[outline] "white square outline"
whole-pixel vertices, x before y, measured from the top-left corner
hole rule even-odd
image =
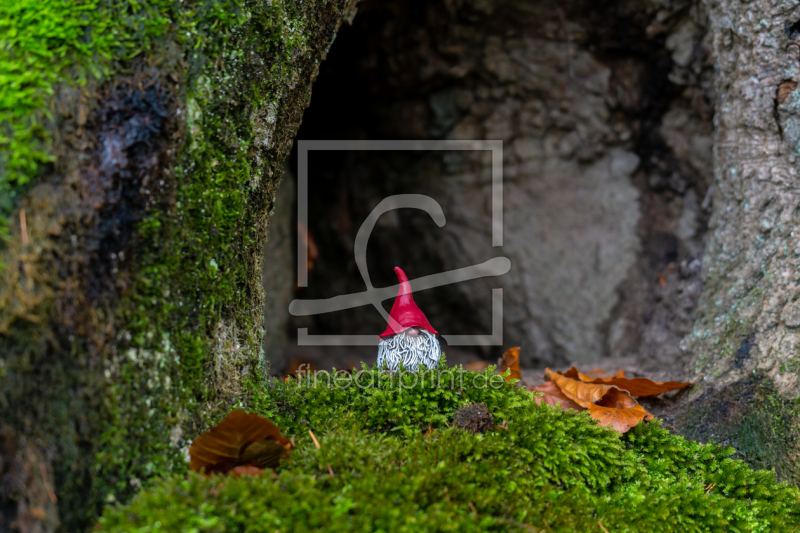
[[[298,172],[297,221],[308,229],[308,152],[314,150],[337,151],[453,151],[457,150],[490,151],[492,159],[491,169],[492,179],[492,247],[499,247],[503,245],[503,185],[502,181],[503,161],[502,140],[298,140]],[[492,346],[502,345],[503,300],[503,289],[494,288],[492,292],[492,333],[488,335],[441,335],[450,346],[473,346],[477,345]],[[329,346],[334,345],[347,346],[378,345],[378,335],[308,335],[308,328],[298,328],[298,346]],[[308,244],[298,237],[297,258],[297,287],[308,287]]]

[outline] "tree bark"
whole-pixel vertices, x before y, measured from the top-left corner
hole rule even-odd
[[[506,279],[505,342],[520,345],[530,366],[630,356],[646,369],[673,368],[682,357],[687,378],[701,371],[707,375],[672,411],[666,422],[689,437],[730,443],[747,460],[797,482],[800,329],[797,157],[800,144],[800,8],[780,0],[708,0],[705,6],[668,1],[544,2],[527,5],[498,1],[407,2],[369,2],[341,63],[348,65],[345,91],[340,77],[319,88],[339,119],[309,117],[309,123],[332,123],[347,138],[501,138],[507,175],[506,238],[515,269]],[[283,331],[279,320],[289,259],[267,245],[267,267],[262,269],[262,250],[284,158],[294,138],[319,65],[343,19],[354,15],[351,1],[309,6],[296,2],[248,2],[236,24],[213,12],[186,41],[169,31],[135,59],[121,59],[117,76],[81,85],[59,84],[48,104],[57,118],[52,124],[54,165],[45,167],[17,201],[11,217],[11,239],[0,254],[0,492],[0,530],[11,521],[44,531],[85,529],[103,503],[124,500],[149,478],[181,468],[181,449],[209,418],[247,394],[244,382],[264,376],[259,327],[267,311],[266,358],[279,361]],[[442,233],[428,232],[422,220],[398,220],[376,229],[377,281],[392,282],[391,267],[406,260],[422,266],[412,277],[483,261],[490,237],[475,225],[485,208],[481,158],[433,157],[420,164],[381,155],[348,162],[339,169],[338,189],[311,199],[327,249],[312,272],[311,286],[335,290],[318,298],[364,289],[347,283],[352,238],[366,207],[409,184],[439,197],[452,217]],[[435,297],[418,297],[433,323],[456,324],[455,333],[473,333],[491,323],[482,295],[492,286],[475,284]],[[323,318],[312,325],[345,334],[355,324],[381,331],[379,320],[356,309],[345,318]],[[714,112],[713,189],[709,150]],[[263,281],[277,296],[264,303]],[[708,243],[705,233],[708,207],[713,208]],[[178,9],[171,19],[194,16]]]
[[[81,530],[91,526],[103,504],[124,501],[151,477],[185,469],[182,449],[200,429],[231,402],[247,400],[246,381],[264,376],[261,342],[263,311],[262,260],[266,229],[286,155],[292,144],[318,68],[343,19],[353,16],[354,2],[211,2],[199,5],[154,3],[131,8],[104,7],[103,20],[139,16],[137,29],[167,23],[164,33],[131,49],[146,50],[130,60],[126,48],[112,59],[117,75],[99,81],[74,52],[68,72],[87,84],[58,83],[46,104],[56,119],[41,123],[50,133],[53,165],[44,165],[30,185],[21,188],[10,218],[10,239],[0,251],[0,380],[0,530],[16,527],[23,531]],[[83,36],[97,35],[98,27],[86,27]]]
[[[694,390],[686,412],[680,418],[680,426],[687,435],[703,439],[712,438],[733,444],[743,456],[764,467],[774,467],[782,478],[800,481],[800,454],[797,430],[800,424],[795,400],[800,396],[800,268],[800,254],[798,167],[800,92],[796,91],[800,61],[797,25],[800,9],[792,2],[772,1],[742,2],[719,0],[707,2],[716,72],[716,102],[714,154],[714,204],[708,245],[703,260],[704,287],[692,334],[683,341],[691,372],[705,372],[707,380]]]

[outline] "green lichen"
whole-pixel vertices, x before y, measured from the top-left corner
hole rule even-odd
[[[363,371],[355,382],[343,377],[336,387],[318,379],[317,386],[292,382],[265,386],[254,396],[253,409],[281,425],[283,434],[294,436],[298,447],[273,476],[234,479],[204,478],[195,474],[173,476],[154,484],[125,506],[107,508],[97,530],[111,532],[144,531],[435,531],[600,531],[598,523],[615,532],[705,531],[736,532],[797,531],[800,524],[800,490],[775,481],[773,472],[753,470],[743,462],[729,459],[732,450],[713,445],[703,446],[668,433],[656,423],[639,425],[624,437],[596,425],[588,415],[535,404],[534,395],[511,385],[474,383],[477,375],[485,383],[492,375],[465,372],[453,382],[447,371],[429,373],[425,383],[407,374],[393,377],[373,371]],[[506,427],[476,435],[450,426],[456,409],[475,401],[484,402],[497,421],[507,420]],[[317,450],[308,433],[311,428],[322,445]]]

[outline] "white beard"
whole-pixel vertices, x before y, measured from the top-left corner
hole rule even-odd
[[[419,365],[432,369],[438,368],[441,352],[439,341],[434,334],[420,328],[418,336],[408,336],[406,331],[387,338],[380,339],[377,363],[379,368],[385,368],[391,371],[397,371],[401,363],[406,370],[417,371]]]

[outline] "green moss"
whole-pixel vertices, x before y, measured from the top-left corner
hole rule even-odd
[[[243,398],[242,380],[260,371],[261,257],[267,216],[285,157],[309,97],[311,80],[340,20],[344,2],[205,0],[103,0],[79,2],[24,0],[0,9],[0,60],[0,74],[12,80],[0,86],[0,198],[7,200],[3,221],[23,190],[26,202],[35,196],[52,232],[23,251],[15,240],[3,251],[12,282],[27,272],[18,285],[36,287],[23,303],[10,285],[0,287],[0,301],[9,302],[0,319],[0,373],[6,376],[0,389],[0,406],[22,405],[6,420],[18,435],[59,454],[53,465],[61,521],[65,530],[79,531],[92,523],[103,503],[125,501],[152,477],[185,472],[180,446],[201,421]],[[90,265],[89,251],[100,242],[91,225],[103,214],[77,206],[60,206],[61,193],[74,185],[50,178],[54,191],[44,196],[34,178],[59,168],[79,184],[86,178],[79,163],[93,148],[75,148],[56,133],[62,125],[91,128],[104,99],[138,90],[143,79],[155,83],[176,127],[158,177],[167,192],[155,197],[133,231],[112,289],[86,302],[88,273],[68,265]],[[79,87],[70,97],[59,100],[60,87]],[[62,161],[52,169],[45,165],[55,153]],[[40,69],[45,76],[25,77]]]
[[[261,254],[264,226],[258,222],[263,201],[253,202],[253,195],[263,194],[262,173],[271,174],[269,165],[254,167],[251,154],[268,146],[259,146],[252,114],[281,102],[297,69],[290,62],[292,55],[303,51],[306,14],[290,2],[254,2],[243,5],[233,2],[207,2],[195,16],[193,27],[198,34],[187,81],[187,134],[179,164],[172,170],[176,185],[174,208],[154,211],[139,224],[139,269],[133,288],[116,308],[117,322],[126,326],[117,348],[128,355],[110,365],[113,386],[108,389],[108,403],[113,407],[102,422],[104,429],[94,462],[109,475],[93,480],[94,501],[124,500],[138,489],[136,481],[184,469],[176,447],[165,436],[174,431],[191,431],[197,417],[212,415],[238,399],[219,394],[222,380],[237,381],[259,370],[260,271],[256,257]],[[251,72],[259,66],[246,63],[269,58],[268,72],[255,84]],[[227,376],[212,371],[220,358],[235,375]]]
[[[800,482],[800,466],[797,459],[800,455],[800,435],[797,429],[800,425],[800,400],[789,400],[778,394],[770,380],[763,375],[753,374],[746,379],[730,384],[719,390],[710,390],[687,406],[676,422],[682,434],[703,442],[724,439],[721,443],[737,449],[735,456],[758,468],[767,468],[775,470],[779,478],[796,484]]]
[[[195,474],[174,476],[156,483],[126,506],[107,508],[98,530],[103,531],[481,531],[530,530],[530,526],[547,531],[596,531],[598,520],[611,532],[727,531],[796,531],[800,522],[800,490],[776,482],[772,472],[751,470],[745,463],[727,458],[733,450],[713,445],[703,446],[668,433],[656,423],[640,425],[624,437],[595,425],[588,415],[535,404],[532,393],[504,384],[483,385],[493,374],[461,373],[450,371],[426,373],[424,381],[413,375],[391,376],[366,370],[354,381],[342,376],[337,385],[323,374],[316,384],[290,382],[265,386],[254,396],[253,409],[281,425],[283,434],[294,436],[298,447],[273,476],[238,479],[203,478]],[[497,429],[480,436],[448,426],[457,408],[474,401],[484,402],[497,420],[507,420],[507,430]],[[322,445],[317,450],[307,432],[312,429]]]
[[[41,164],[54,162],[52,151],[56,113],[52,100],[57,85],[83,85],[90,79],[99,80],[109,77],[118,71],[124,60],[152,48],[155,39],[170,30],[170,16],[175,14],[169,1],[129,2],[113,2],[101,0],[22,0],[0,3],[0,237],[6,237],[8,232],[7,218],[20,191],[38,172]]]
[[[791,373],[800,375],[800,356],[795,356],[790,358],[787,362],[779,365],[779,369],[781,373]]]

